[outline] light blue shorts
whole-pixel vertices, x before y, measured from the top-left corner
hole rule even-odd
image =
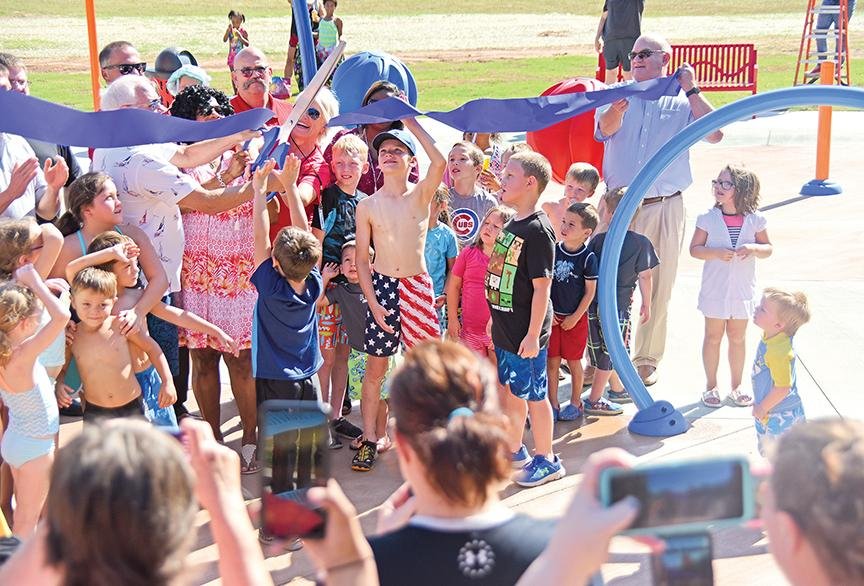
[[[755,419],[755,424],[759,451],[761,455],[765,456],[765,451],[768,444],[790,429],[793,425],[806,419],[803,407],[800,405],[792,409],[769,413],[766,423]]]
[[[54,452],[54,438],[35,438],[20,434],[12,430],[6,430],[0,443],[0,453],[5,461],[15,468],[19,468],[30,461]]]
[[[135,375],[141,389],[141,394],[144,405],[144,413],[147,420],[157,426],[177,428],[177,422],[175,413],[172,407],[163,408],[159,407],[158,400],[158,395],[163,381],[152,364],[148,369]]]

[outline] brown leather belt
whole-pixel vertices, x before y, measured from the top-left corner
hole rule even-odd
[[[668,199],[681,196],[681,191],[678,191],[669,195],[644,198],[641,205],[649,205],[661,202]]]

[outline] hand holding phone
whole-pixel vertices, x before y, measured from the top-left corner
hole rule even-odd
[[[751,519],[754,508],[754,493],[747,459],[731,457],[635,467],[631,469],[611,468],[604,470],[600,479],[600,497],[603,504],[608,506],[628,496],[638,498],[640,505],[639,513],[630,528],[622,533],[664,535],[698,532],[710,526],[738,524]]]
[[[308,494],[309,488],[326,486],[329,478],[328,454],[329,450],[329,407],[313,401],[278,401],[272,400],[261,403],[259,418],[261,434],[258,455],[263,454],[264,467],[261,496],[264,534],[270,537],[288,539],[307,537],[323,538],[326,519],[325,509],[310,500]]]

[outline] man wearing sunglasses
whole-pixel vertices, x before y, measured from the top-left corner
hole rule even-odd
[[[126,75],[136,75],[143,76],[146,69],[146,62],[142,61],[138,50],[130,43],[126,41],[115,41],[107,45],[100,51],[99,58],[102,76],[106,84],[110,84],[115,80]]]
[[[693,121],[711,112],[713,108],[700,92],[691,66],[684,64],[677,74],[682,91],[676,96],[665,96],[655,100],[646,100],[636,97],[617,101],[596,111],[595,140],[605,143],[603,175],[608,188],[627,186],[664,143]],[[649,320],[638,328],[635,339],[634,363],[644,383],[649,386],[656,382],[656,369],[664,354],[668,305],[674,283],[684,235],[685,214],[682,193],[692,182],[689,155],[686,151],[662,173],[644,196],[642,208],[635,221],[633,229],[651,240],[661,262],[653,271],[653,285]],[[665,38],[646,33],[637,39],[630,54],[633,81],[640,82],[659,78],[664,75],[671,56],[671,48]],[[704,139],[711,143],[718,143],[723,137],[721,130],[716,130]]]
[[[291,111],[291,105],[287,101],[277,98],[269,92],[272,79],[272,70],[265,54],[256,47],[248,46],[236,54],[232,74],[232,80],[236,89],[236,95],[229,100],[236,114],[256,108],[270,108],[276,115],[267,122],[268,127],[281,124],[286,120]]]

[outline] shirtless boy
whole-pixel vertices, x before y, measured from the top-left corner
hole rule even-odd
[[[380,388],[388,366],[388,357],[396,354],[400,340],[409,348],[423,340],[439,337],[439,326],[434,306],[433,284],[426,267],[424,253],[430,202],[443,176],[446,163],[444,157],[437,149],[431,136],[413,118],[404,121],[406,130],[395,129],[378,134],[371,145],[378,151],[378,164],[384,179],[384,185],[372,195],[358,203],[356,213],[357,269],[361,287],[368,302],[365,349],[368,356],[366,373],[361,390],[361,407],[363,419],[364,437],[360,449],[352,461],[352,470],[371,471],[377,454],[376,418],[378,410]],[[408,174],[415,161],[416,145],[409,131],[416,136],[431,162],[426,176],[416,185],[408,184]],[[375,250],[374,264],[370,263],[369,248],[374,243]]]
[[[74,306],[80,319],[71,351],[78,365],[86,395],[85,422],[101,417],[144,416],[141,389],[135,374],[149,359],[162,379],[159,395],[159,407],[168,407],[176,401],[176,394],[166,358],[156,342],[146,334],[122,335],[118,316],[110,315],[118,296],[116,278],[112,273],[96,268],[86,268],[76,275],[71,286]]]

